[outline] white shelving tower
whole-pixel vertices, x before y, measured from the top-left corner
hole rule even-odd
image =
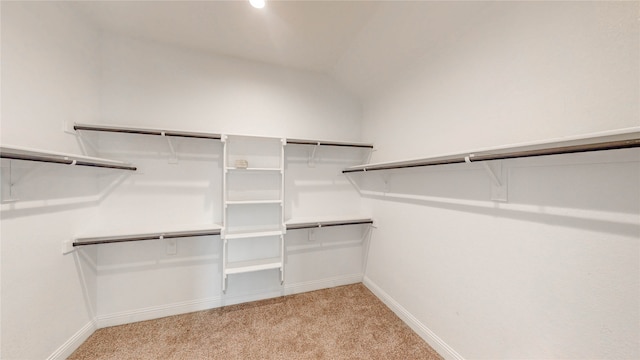
[[[223,246],[222,278],[222,291],[227,292],[228,275],[278,269],[280,273],[280,283],[284,283],[284,236],[286,229],[284,222],[284,151],[285,139],[231,135],[223,135],[221,140],[224,144],[223,207],[223,228],[221,234]]]

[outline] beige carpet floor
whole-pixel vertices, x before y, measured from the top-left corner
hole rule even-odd
[[[101,329],[96,332],[68,358],[70,359],[288,359],[442,359],[439,355],[430,347],[362,284],[356,284],[215,309]]]

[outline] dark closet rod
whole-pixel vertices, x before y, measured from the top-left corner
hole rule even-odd
[[[73,242],[74,247],[79,246],[103,244],[138,241],[149,240],[190,237],[203,236],[220,235],[220,229],[208,229],[206,230],[178,231],[172,232],[156,233],[140,234],[134,235],[112,236],[85,238],[80,238]]]
[[[135,128],[111,126],[80,124],[74,124],[74,130],[94,131],[105,132],[136,134],[148,135],[165,136],[177,137],[194,138],[210,139],[221,140],[221,134],[206,133],[202,132],[191,132],[170,130],[152,129]]]
[[[369,219],[356,219],[358,220],[335,221],[313,222],[290,224],[286,225],[287,230],[305,229],[314,228],[318,228],[336,226],[354,225],[363,224],[373,224],[373,220]]]
[[[373,146],[372,144],[356,143],[343,142],[321,141],[308,140],[298,139],[286,139],[287,144],[310,145],[329,146],[344,147],[371,148],[372,150]]]
[[[134,171],[138,170],[135,166],[113,162],[106,160],[75,158],[63,155],[51,154],[27,150],[10,149],[3,147],[0,150],[0,157],[8,159],[29,161],[50,163],[81,166],[105,168]]]
[[[551,143],[545,147],[542,145],[515,147],[511,150],[507,149],[501,152],[495,151],[485,151],[474,153],[430,158],[399,162],[364,165],[348,168],[341,172],[346,173],[397,169],[461,163],[470,162],[510,159],[575,153],[623,149],[640,147],[640,132],[630,133],[625,135],[629,138],[618,140],[597,141],[573,145],[555,146]]]

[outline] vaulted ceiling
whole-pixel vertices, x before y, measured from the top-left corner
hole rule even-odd
[[[459,33],[469,30],[474,22],[491,3],[444,1],[430,2],[408,1],[268,1],[265,9],[255,9],[246,1],[89,1],[76,3],[80,11],[101,29],[133,37],[152,40],[205,51],[284,66],[326,73],[357,95],[364,97],[381,87],[400,73],[452,43]]]

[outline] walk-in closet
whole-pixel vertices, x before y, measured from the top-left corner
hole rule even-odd
[[[0,359],[409,359],[640,359],[640,1],[188,1],[1,1],[0,109]]]

